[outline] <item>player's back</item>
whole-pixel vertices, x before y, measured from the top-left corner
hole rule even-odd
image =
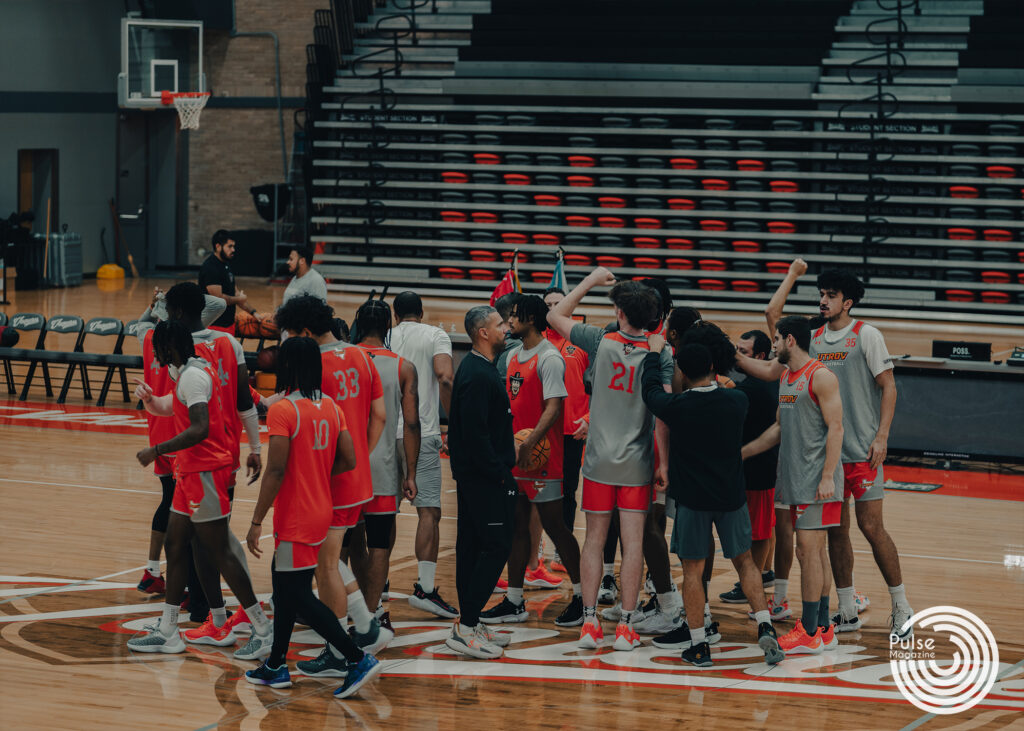
[[[227,423],[234,433],[233,454],[237,468],[240,458],[240,442],[242,431],[242,424],[237,409],[238,377],[238,365],[244,362],[244,352],[239,342],[232,336],[225,332],[206,329],[193,332],[193,343],[195,347],[196,355],[210,363],[216,374],[215,384],[221,391],[223,407]]]

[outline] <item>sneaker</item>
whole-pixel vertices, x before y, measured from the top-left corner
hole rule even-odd
[[[154,576],[144,569],[143,575],[137,587],[137,591],[147,594],[160,595],[165,593],[165,579],[160,575]]]
[[[869,608],[870,604],[869,598],[861,592],[855,592],[854,599],[858,614]]]
[[[648,569],[646,576],[643,589],[646,593],[652,597],[654,597],[657,593],[650,571]]]
[[[257,685],[264,685],[273,688],[286,688],[292,685],[288,668],[286,663],[275,669],[270,668],[265,661],[258,668],[246,671],[245,675],[247,682]]]
[[[186,647],[180,636],[179,632],[175,631],[170,637],[165,637],[157,627],[152,627],[146,634],[139,637],[134,637],[127,642],[128,649],[139,652],[173,654],[177,654],[185,651]]]
[[[659,612],[660,608],[656,595],[651,595],[647,601],[639,604],[633,614],[633,621],[634,623],[646,618],[654,616]]]
[[[365,633],[354,632],[353,639],[356,645],[360,647],[365,653],[373,655],[386,648],[389,643],[394,639],[394,632],[383,627],[378,620],[372,619],[369,630]]]
[[[414,583],[414,592],[409,598],[409,604],[413,607],[433,614],[439,617],[449,619],[453,619],[459,616],[458,610],[441,598],[436,586],[431,593],[426,593],[418,583]]]
[[[606,608],[601,610],[600,614],[602,618],[607,621],[618,622],[621,617],[621,603],[616,602],[613,607]]]
[[[509,646],[511,639],[511,633],[491,630],[487,625],[481,622],[477,626],[477,631],[483,637],[485,641],[497,647],[502,648]]]
[[[244,609],[240,607],[233,613],[229,614],[226,625],[232,629],[236,635],[243,634],[251,634],[252,630],[252,625]]]
[[[780,605],[775,604],[774,597],[768,597],[768,607],[772,621],[782,620],[791,617],[792,613],[788,605],[788,601],[783,601]],[[750,619],[755,619],[755,613],[749,610],[748,615]]]
[[[556,626],[569,627],[573,627],[583,625],[583,609],[582,598],[578,595],[574,595],[566,608],[555,620]]]
[[[484,634],[475,630],[465,635],[459,632],[458,623],[454,623],[451,634],[445,641],[445,645],[457,653],[471,657],[482,659],[494,659],[500,657],[503,653],[501,648],[487,641]]]
[[[310,677],[346,677],[348,664],[344,658],[337,658],[330,650],[326,644],[318,656],[311,660],[300,661],[296,663],[296,673]]]
[[[747,601],[746,597],[741,588],[739,583],[737,582],[731,590],[719,594],[719,599],[726,603],[746,603]]]
[[[719,623],[712,621],[706,617],[705,620],[705,639],[707,643],[712,645],[721,641],[722,637],[719,630]]]
[[[773,570],[769,570],[762,573],[762,583],[764,589],[774,588],[775,584],[775,575]]]
[[[577,644],[580,648],[589,649],[596,649],[603,640],[603,629],[600,623],[594,617],[585,621],[582,627],[580,637]]]
[[[631,624],[619,623],[617,626],[615,640],[613,646],[615,650],[622,651],[629,651],[643,645],[635,629]]]
[[[652,644],[656,647],[662,649],[669,649],[676,650],[689,648],[692,644],[690,632],[688,627],[685,623],[681,623],[680,626],[663,635],[656,637],[652,640]]]
[[[681,654],[681,658],[683,662],[699,667],[710,667],[713,665],[710,654],[710,647],[708,642],[703,642],[685,649]]]
[[[503,578],[499,578],[494,589],[493,588],[492,593],[496,593],[498,594],[506,592],[508,588],[508,584],[507,580]]]
[[[381,596],[381,601],[384,602],[390,601],[390,591],[389,593],[390,586],[390,582],[387,578]]]
[[[841,612],[834,615],[831,619],[831,623],[836,633],[851,632],[861,629],[863,623],[856,614],[852,619],[845,617]]]
[[[268,657],[272,649],[273,637],[273,633],[269,632],[265,635],[259,635],[254,631],[249,640],[244,646],[233,653],[234,658],[242,660],[256,660]]]
[[[769,623],[761,623],[758,627],[758,644],[764,653],[766,663],[770,665],[775,665],[785,658],[785,654],[779,644],[777,634],[773,626]]]
[[[834,627],[831,622],[827,628],[823,627],[819,627],[819,633],[821,637],[822,645],[824,650],[836,650],[839,646],[839,644]]]
[[[791,631],[779,638],[779,645],[787,655],[800,654],[822,654],[823,646],[818,628],[815,628],[815,633],[811,636],[805,631],[800,620],[797,620],[795,626]]]
[[[638,634],[651,635],[663,635],[673,631],[683,624],[683,620],[679,614],[673,616],[659,610],[654,613],[634,622],[633,626]]]
[[[394,634],[395,632],[391,620],[389,611],[384,611],[380,616],[376,618],[379,623],[381,627],[386,629]]]
[[[343,685],[334,692],[335,697],[340,699],[345,698],[357,692],[360,688],[379,674],[382,668],[379,662],[373,655],[366,654],[359,663],[348,663],[346,677]]]
[[[227,622],[219,628],[215,626],[211,615],[197,628],[187,630],[183,633],[186,641],[193,644],[206,644],[221,647],[233,645],[237,641],[232,628],[228,626]]]
[[[511,623],[519,623],[524,622],[528,619],[529,615],[525,608],[525,602],[515,605],[505,597],[499,604],[489,610],[484,611],[480,613],[480,621],[486,624]]]
[[[550,570],[554,572],[558,572],[566,574],[568,573],[566,568],[556,551],[553,558],[550,563]]]
[[[562,577],[552,573],[546,568],[543,562],[540,562],[535,570],[526,572],[524,581],[524,585],[528,587],[553,589],[559,587],[563,581]]]
[[[904,626],[914,613],[913,609],[908,607],[906,611],[896,607],[891,614],[889,622],[890,626],[890,638],[893,642],[913,637],[913,625],[909,626],[904,630]]]
[[[598,604],[605,605],[611,605],[615,604],[618,594],[618,588],[614,576],[610,574],[606,574],[602,578],[598,594]]]

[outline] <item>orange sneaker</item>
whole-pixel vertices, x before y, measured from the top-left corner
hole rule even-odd
[[[493,588],[492,593],[503,593],[507,591],[508,587],[508,581],[503,578],[499,578],[494,589]]]
[[[596,619],[591,617],[582,625],[580,637],[578,641],[578,646],[585,649],[596,649],[603,639],[603,630],[601,624]]]
[[[613,646],[615,650],[622,651],[628,651],[640,647],[642,643],[638,634],[631,624],[619,623],[616,630],[616,637]]]
[[[227,619],[225,627],[232,629],[237,634],[244,633],[251,634],[252,626],[250,621],[244,609],[240,607]]]
[[[794,629],[779,638],[779,644],[786,654],[821,654],[823,650],[823,645],[820,632],[815,627],[815,633],[811,636],[805,631],[800,620],[797,620]]]
[[[819,628],[819,633],[821,637],[822,645],[824,650],[835,650],[839,647],[839,643],[836,634],[834,625],[830,623],[829,627],[826,629]]]
[[[187,642],[195,644],[207,644],[222,647],[234,645],[237,639],[232,629],[227,623],[219,628],[214,625],[211,614],[198,628],[186,630],[183,634]]]
[[[550,567],[551,571],[564,573],[567,574],[567,570],[565,566],[556,552],[553,558],[550,563]]]
[[[553,589],[559,587],[563,581],[562,577],[552,573],[546,568],[542,561],[534,571],[527,570],[525,576],[524,585],[529,587]]]

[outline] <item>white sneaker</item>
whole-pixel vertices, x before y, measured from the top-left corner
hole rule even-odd
[[[154,627],[145,634],[128,640],[127,646],[130,650],[138,652],[173,654],[185,652],[186,646],[177,630],[169,637],[165,637],[158,628]]]
[[[678,628],[682,625],[682,620],[679,614],[673,616],[660,610],[638,621],[634,622],[633,627],[638,634],[653,635],[657,635],[666,634]]]
[[[862,626],[862,622],[856,614],[851,618],[846,617],[841,611],[832,617],[831,621],[834,627],[836,633],[851,632],[859,630]]]
[[[890,616],[890,637],[891,641],[897,641],[913,637],[913,625],[909,626],[903,630],[904,626],[914,613],[913,609],[908,606],[905,611],[898,607],[894,608]]]
[[[478,631],[481,632],[487,642],[501,648],[509,646],[511,639],[511,633],[491,630],[490,627],[482,622],[480,622],[477,627]]]
[[[273,632],[271,631],[264,635],[259,635],[254,630],[248,642],[241,648],[236,651],[233,655],[236,659],[247,660],[257,660],[270,656],[273,642]]]
[[[611,605],[615,603],[618,597],[618,588],[614,576],[610,574],[606,574],[602,578],[598,594],[598,604]]]
[[[480,624],[471,634],[463,635],[459,631],[457,622],[453,627],[450,635],[445,642],[446,646],[457,653],[471,657],[482,659],[496,659],[504,653],[500,648],[486,641],[479,629]]]
[[[609,621],[618,622],[621,617],[621,603],[617,602],[614,606],[601,610],[600,614],[603,620]]]

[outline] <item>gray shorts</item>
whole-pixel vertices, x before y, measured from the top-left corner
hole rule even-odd
[[[723,554],[726,558],[734,558],[750,550],[752,531],[748,507],[744,504],[738,509],[727,512],[698,511],[692,510],[682,505],[677,505],[671,541],[671,550],[682,560],[699,560],[707,557],[713,524],[722,546]]]
[[[441,491],[442,479],[440,450],[442,445],[441,435],[434,435],[422,438],[417,463],[416,483],[417,487],[417,496],[412,501],[412,505],[417,508],[441,508]],[[404,454],[401,445],[403,440],[399,440],[399,454]]]
[[[526,495],[531,503],[540,503],[551,502],[562,499],[562,480],[533,480],[516,478],[516,480],[520,494]]]

